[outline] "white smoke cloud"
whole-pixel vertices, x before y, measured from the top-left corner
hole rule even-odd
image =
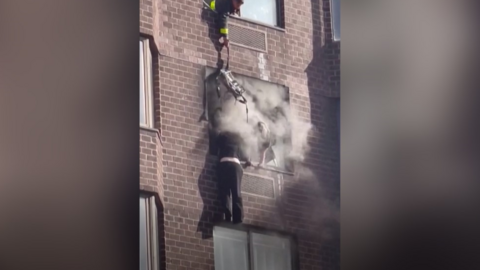
[[[308,144],[308,136],[312,129],[312,125],[308,122],[300,120],[296,112],[290,105],[288,101],[288,91],[283,91],[284,87],[257,80],[251,80],[240,77],[236,77],[237,81],[247,90],[244,96],[247,100],[248,108],[248,123],[245,105],[236,101],[231,94],[227,92],[225,88],[222,89],[222,111],[218,118],[220,131],[238,132],[246,142],[246,153],[251,154],[257,148],[259,135],[257,125],[259,121],[266,123],[270,131],[271,135],[277,142],[273,148],[277,158],[281,163],[284,158],[296,161],[303,161],[306,153],[309,149]],[[286,139],[286,143],[281,143]]]

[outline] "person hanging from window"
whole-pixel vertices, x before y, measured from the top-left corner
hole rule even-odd
[[[262,121],[258,121],[256,130],[258,141],[258,146],[260,158],[259,164],[256,166],[261,167],[268,163],[272,161],[276,164],[276,159],[275,154],[272,148],[276,141],[273,135],[269,129],[266,123]]]
[[[217,177],[221,203],[223,209],[225,221],[232,222],[235,224],[242,223],[244,215],[243,212],[243,204],[241,190],[241,185],[243,174],[243,169],[252,165],[248,157],[247,158],[243,149],[245,142],[239,133],[224,131],[218,133],[216,141],[217,142],[219,162],[217,165]],[[245,161],[242,167],[241,159]]]
[[[244,2],[243,0],[214,0],[210,2],[210,8],[217,13],[216,16],[216,23],[219,29],[220,34],[223,39],[223,45],[228,48],[229,47],[228,24],[228,16],[235,14],[240,16],[240,8]]]

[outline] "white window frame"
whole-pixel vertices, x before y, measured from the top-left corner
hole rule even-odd
[[[262,24],[277,27],[282,27],[280,20],[280,8],[282,4],[283,1],[277,0],[269,0],[274,2],[274,8],[273,13],[275,17],[275,22],[272,24],[271,22],[267,22],[266,20],[255,18],[249,17],[248,13],[244,14],[244,7],[247,5],[258,6],[258,3],[255,1],[245,1],[241,8],[241,18]]]
[[[139,270],[159,270],[159,245],[158,222],[158,214],[155,200],[155,196],[149,196],[141,194],[140,197],[140,260]],[[142,233],[142,226],[145,233]]]
[[[262,238],[270,238],[269,242],[277,242],[277,246],[284,245],[283,249],[287,250],[286,253],[281,259],[285,260],[284,265],[286,270],[294,270],[295,268],[293,261],[292,246],[292,242],[291,238],[284,236],[276,235],[270,232],[269,233],[256,231],[247,229],[243,230],[232,229],[221,226],[215,226],[213,232],[214,247],[215,269],[218,270],[225,270],[229,269],[229,266],[223,267],[223,259],[218,257],[223,253],[231,254],[224,245],[219,246],[219,237],[224,241],[227,239],[231,239],[238,242],[244,241],[245,243],[246,256],[242,259],[247,261],[245,263],[247,270],[259,270],[255,268],[256,253],[255,255],[254,237],[256,235]]]
[[[335,41],[340,41],[340,0],[330,0],[330,10],[331,20],[333,39]]]
[[[143,109],[140,102],[140,114],[143,112],[144,116],[144,120],[143,122],[140,115],[140,120],[140,126],[151,128],[155,127],[154,126],[154,101],[153,86],[153,68],[152,53],[150,49],[149,43],[149,39],[141,37],[140,40],[140,83],[139,87],[141,92],[143,92],[144,102]]]

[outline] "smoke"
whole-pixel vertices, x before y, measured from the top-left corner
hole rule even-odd
[[[325,187],[316,172],[302,162],[310,149],[308,141],[309,135],[314,131],[313,126],[309,121],[303,121],[295,109],[288,102],[288,93],[284,87],[259,80],[248,79],[238,75],[236,79],[246,90],[245,96],[248,106],[248,122],[244,103],[235,102],[235,98],[222,87],[221,111],[217,111],[216,119],[219,131],[226,131],[238,133],[245,140],[245,151],[250,154],[257,149],[259,134],[257,127],[259,121],[264,122],[268,127],[272,136],[277,142],[273,148],[277,159],[287,159],[295,163],[293,181],[282,181],[281,200],[277,201],[279,209],[286,209],[297,214],[293,215],[284,212],[283,217],[289,224],[310,235],[319,235],[324,240],[330,240],[336,238],[339,219],[339,210],[338,201],[332,199],[330,195],[331,191],[328,187]]]
[[[320,237],[323,241],[336,240],[339,234],[338,230],[340,221],[339,196],[332,194],[332,190],[323,184],[315,173],[309,168],[302,164],[298,164],[295,168],[295,172],[294,181],[286,182],[285,191],[282,195],[282,199],[285,203],[280,207],[286,207],[297,214],[294,217],[284,216],[291,223],[300,228],[303,232]],[[301,197],[301,202],[299,199],[299,194]]]
[[[283,87],[258,80],[251,80],[241,77],[236,77],[237,81],[247,90],[244,95],[247,100],[248,110],[248,123],[245,105],[235,101],[234,97],[224,89],[222,89],[222,111],[216,116],[218,121],[218,129],[221,131],[237,132],[245,141],[244,151],[250,156],[255,157],[257,147],[260,136],[258,128],[259,121],[264,122],[270,131],[270,135],[276,142],[273,148],[277,161],[281,164],[285,164],[286,159],[289,161],[303,161],[306,153],[309,149],[307,139],[312,127],[311,123],[299,119],[295,110],[292,109],[288,101],[288,92]]]

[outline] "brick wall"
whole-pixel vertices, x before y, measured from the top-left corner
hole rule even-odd
[[[162,160],[163,152],[161,138],[160,107],[160,82],[158,48],[159,50],[159,35],[160,23],[159,10],[160,0],[139,0],[140,15],[140,34],[145,37],[148,37],[150,41],[150,47],[152,51],[153,77],[154,98],[153,102],[154,106],[154,127],[150,129],[144,128],[140,128],[140,189],[144,191],[156,193],[159,199],[163,201],[163,179],[162,175],[163,171]]]
[[[140,133],[140,187],[141,189],[149,192],[153,192],[158,194],[162,194],[163,187],[161,174],[162,168],[158,166],[161,162],[161,145],[159,141],[160,139],[156,131],[144,128],[141,128]]]
[[[159,40],[160,20],[158,9],[161,2],[161,0],[139,0],[140,8],[140,33],[147,35],[152,39],[155,43],[154,49],[158,48],[159,44]]]
[[[329,0],[295,0],[285,2],[285,29],[275,29],[232,18],[235,23],[264,30],[268,33],[268,53],[261,53],[233,46],[231,50],[231,68],[234,72],[257,78],[261,78],[290,87],[290,105],[295,108],[301,118],[314,123],[315,131],[310,138],[311,150],[306,159],[293,176],[269,173],[271,177],[282,182],[281,195],[274,199],[245,194],[245,223],[296,234],[300,269],[339,269],[337,212],[339,193],[339,156],[336,112],[338,108],[339,86],[339,44],[332,41]],[[180,0],[145,1],[141,0],[141,33],[151,36],[159,53],[155,93],[156,101],[156,127],[161,128],[162,146],[158,137],[151,132],[141,130],[141,176],[140,187],[145,190],[156,189],[162,198],[165,234],[165,269],[213,269],[213,242],[211,238],[213,221],[218,214],[217,195],[215,180],[215,157],[207,155],[208,145],[207,123],[199,121],[203,108],[203,66],[216,67],[217,57],[212,41],[212,19],[202,8],[202,1]],[[155,165],[148,162],[149,155],[151,160],[157,159],[157,173],[154,177]],[[155,158],[152,153],[153,148],[157,149]]]

